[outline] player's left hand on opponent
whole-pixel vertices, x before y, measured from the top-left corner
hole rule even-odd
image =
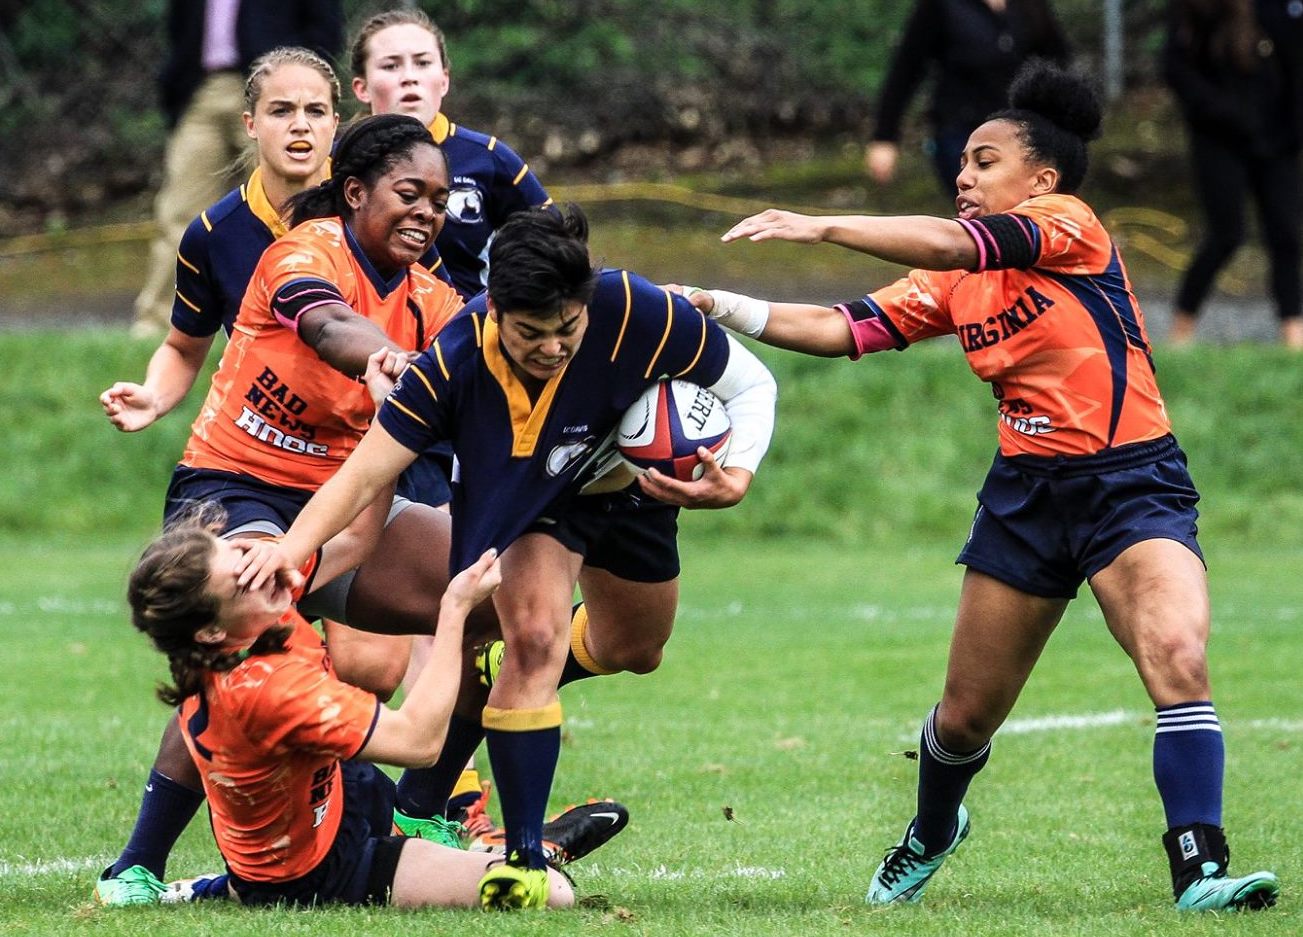
[[[714,509],[731,507],[742,500],[750,485],[752,473],[742,468],[721,466],[713,453],[705,447],[699,447],[698,455],[704,466],[702,477],[690,482],[680,481],[665,475],[654,469],[650,469],[638,479],[641,490],[646,494],[666,503],[693,509]]]
[[[304,578],[298,567],[285,556],[278,539],[240,539],[232,542],[243,552],[234,565],[238,588],[248,591],[260,589],[268,579],[274,577],[282,585],[295,591],[303,585]]]
[[[774,239],[803,243],[819,243],[824,239],[825,223],[822,218],[776,209],[770,209],[749,217],[737,223],[721,237],[721,241],[728,242],[743,238],[755,241]]]

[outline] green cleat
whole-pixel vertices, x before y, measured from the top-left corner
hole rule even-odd
[[[395,808],[393,820],[394,825],[403,836],[422,839],[459,850],[464,848],[462,839],[464,828],[460,823],[447,820],[442,817],[418,818],[408,816]]]
[[[546,869],[533,869],[523,868],[504,863],[489,869],[480,881],[480,906],[485,910],[543,909],[547,906],[549,891],[548,873]]]
[[[152,872],[140,865],[132,865],[113,877],[108,875],[112,867],[106,868],[95,886],[94,899],[101,905],[114,907],[123,906],[160,904],[166,887]]]
[[[480,675],[479,679],[481,684],[491,689],[497,680],[502,667],[505,651],[505,643],[500,640],[495,640],[475,648],[474,664]]]
[[[910,903],[918,901],[925,887],[947,857],[955,851],[969,833],[970,825],[968,810],[960,804],[957,817],[956,831],[952,840],[942,851],[930,856],[925,855],[923,845],[913,837],[914,826],[911,822],[900,842],[888,852],[874,874],[864,901],[871,904]]]
[[[1274,906],[1280,889],[1277,878],[1272,872],[1261,871],[1234,878],[1228,876],[1225,869],[1212,862],[1204,862],[1202,870],[1205,874],[1191,882],[1182,892],[1176,902],[1177,909],[1182,911],[1261,910]]]
[[[1183,911],[1230,911],[1266,909],[1276,904],[1280,884],[1272,872],[1260,871],[1241,877],[1229,877],[1228,872],[1230,853],[1223,830],[1213,824],[1196,823],[1170,829],[1162,838],[1171,868],[1176,909]]]

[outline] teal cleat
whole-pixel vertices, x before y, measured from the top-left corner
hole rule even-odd
[[[108,906],[156,905],[161,903],[163,893],[166,887],[152,872],[140,865],[134,865],[125,869],[116,876],[109,877],[108,872],[112,869],[106,869],[96,884],[94,895],[96,901],[101,905]]]
[[[925,856],[923,845],[913,838],[913,820],[907,829],[901,841],[887,853],[873,876],[865,901],[870,904],[910,903],[918,901],[923,890],[945,859],[963,842],[970,830],[969,813],[961,804],[957,816],[956,832],[953,840],[943,851],[931,856]]]
[[[411,817],[395,808],[393,820],[394,825],[403,836],[422,839],[455,849],[463,849],[463,836],[464,828],[462,824],[439,817],[423,818]]]
[[[1258,871],[1242,877],[1228,877],[1226,869],[1209,860],[1202,865],[1203,875],[1192,882],[1183,890],[1176,902],[1177,909],[1182,911],[1257,910],[1269,908],[1275,904],[1279,893],[1279,884],[1276,875],[1267,871]]]

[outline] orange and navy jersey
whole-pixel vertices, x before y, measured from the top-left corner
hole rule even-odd
[[[414,265],[385,281],[373,268],[340,218],[307,221],[276,241],[263,254],[246,291],[234,329],[182,457],[182,465],[245,474],[271,484],[314,491],[332,475],[356,445],[373,416],[374,406],[364,384],[333,369],[299,338],[294,324],[279,314],[278,303],[299,288],[323,294],[326,302],[342,302],[381,327],[400,349],[421,350],[462,305],[459,295],[447,284]]]
[[[1170,424],[1157,385],[1144,321],[1117,249],[1087,204],[1069,195],[1033,197],[1004,214],[962,222],[979,245],[979,260],[976,271],[917,271],[847,307],[851,318],[876,315],[896,335],[898,347],[943,334],[956,334],[973,371],[991,386],[998,403],[1000,451],[1007,456],[1025,454],[1074,456],[1092,454],[1106,448],[1158,438],[1170,433]]]
[[[317,866],[333,845],[344,808],[339,762],[354,757],[367,743],[379,718],[380,704],[375,696],[337,679],[320,636],[292,609],[280,621],[293,629],[284,652],[251,656],[227,672],[206,674],[203,691],[183,701],[179,715],[184,740],[200,772],[210,809],[216,842],[231,871],[250,881],[283,881],[301,877]]]

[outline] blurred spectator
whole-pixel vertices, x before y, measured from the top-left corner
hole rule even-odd
[[[1194,339],[1198,313],[1216,277],[1244,240],[1244,203],[1250,194],[1257,206],[1270,267],[1270,289],[1280,320],[1281,340],[1291,348],[1303,349],[1299,263],[1303,200],[1299,162],[1303,141],[1303,0],[1173,0],[1163,70],[1186,120],[1196,188],[1207,221],[1203,237],[1179,285],[1170,342],[1189,345]]]
[[[1030,57],[1042,57],[1065,65],[1070,54],[1064,35],[1046,0],[918,0],[896,48],[881,91],[873,136],[865,151],[865,170],[877,183],[886,184],[895,177],[903,120],[914,95],[929,72],[936,72],[928,118],[931,130],[927,147],[944,194],[953,196],[960,155],[971,131],[991,113],[1006,107],[1006,92],[1020,65]]]
[[[167,24],[170,53],[159,74],[162,107],[172,132],[167,145],[163,182],[153,208],[158,231],[151,246],[145,284],[135,303],[133,333],[140,335],[162,334],[169,326],[174,297],[176,253],[180,239],[190,221],[231,187],[238,169],[233,164],[248,142],[241,116],[244,107],[243,76],[254,59],[280,45],[307,47],[332,62],[343,46],[343,0],[169,0]]]

